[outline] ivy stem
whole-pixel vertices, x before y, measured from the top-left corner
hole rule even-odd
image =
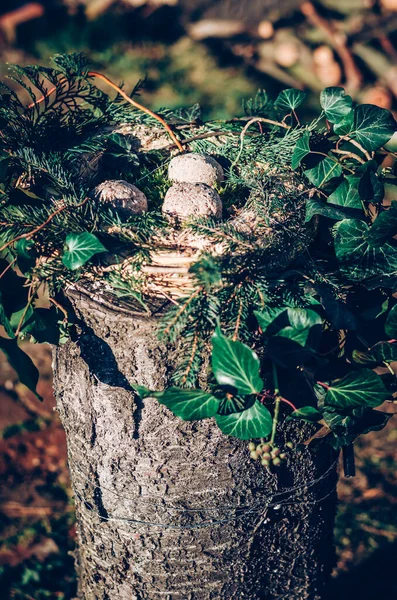
[[[283,397],[279,396],[280,403],[281,401],[289,406],[295,411],[297,410],[297,407],[291,402],[287,399]]]
[[[281,398],[279,394],[279,385],[278,381],[277,368],[273,362],[272,368],[274,387],[275,403],[275,407],[273,420],[272,427],[272,431],[270,440],[270,444],[273,445],[275,440],[277,426],[278,422],[280,405],[281,401]]]
[[[137,102],[131,98],[118,86],[113,82],[106,76],[100,73],[94,71],[90,71],[86,76],[97,78],[103,81],[115,90],[128,102],[136,108],[149,115],[159,122],[166,130],[172,140],[176,145],[181,152],[183,152],[183,146],[174,133],[171,128],[165,120],[161,117],[149,109]]]

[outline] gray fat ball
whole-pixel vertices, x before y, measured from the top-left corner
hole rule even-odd
[[[170,180],[174,182],[185,183],[201,183],[212,186],[224,180],[224,173],[222,167],[215,159],[208,155],[196,153],[186,153],[174,157],[169,163],[168,174]]]
[[[92,195],[95,200],[102,204],[109,204],[116,210],[121,218],[127,218],[133,215],[142,214],[148,210],[148,202],[144,193],[140,191],[137,187],[123,180],[106,180],[94,188]]]
[[[185,221],[191,218],[206,217],[220,219],[222,215],[222,202],[217,192],[206,184],[179,183],[175,183],[166,193],[162,209],[163,213],[180,221]]]

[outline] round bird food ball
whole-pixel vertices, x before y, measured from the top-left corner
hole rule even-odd
[[[220,197],[216,191],[209,186],[201,183],[197,184],[187,183],[175,183],[166,193],[162,209],[163,213],[178,221],[185,221],[191,218],[207,217],[211,218],[220,219],[222,215],[222,203]]]
[[[142,214],[148,210],[148,202],[144,193],[140,191],[137,187],[123,180],[106,180],[94,188],[92,195],[100,204],[108,204],[115,208],[121,218],[127,218],[133,215]]]
[[[208,155],[196,153],[187,153],[176,156],[170,161],[168,171],[169,179],[174,182],[185,183],[201,183],[212,186],[223,181],[224,175],[222,167],[215,159]]]

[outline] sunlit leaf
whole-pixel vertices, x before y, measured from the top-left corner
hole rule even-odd
[[[346,94],[344,89],[339,87],[328,87],[321,92],[320,97],[320,103],[325,113],[326,118],[332,123],[337,123],[343,120],[351,112],[353,103],[352,98]]]
[[[386,389],[379,375],[368,369],[361,369],[361,370],[350,372],[346,376],[330,385],[325,398],[325,404],[328,406],[335,406],[340,408],[359,407],[376,407],[383,403],[386,399],[390,397],[390,393]]]
[[[72,233],[67,236],[65,241],[67,249],[62,258],[62,262],[68,269],[75,270],[81,267],[97,253],[105,252],[106,249],[94,234],[87,232],[81,233]]]
[[[251,407],[244,411],[227,415],[216,415],[215,419],[218,426],[225,435],[236,437],[243,440],[247,440],[257,438],[264,438],[268,436],[272,429],[272,417],[268,409],[257,400]]]

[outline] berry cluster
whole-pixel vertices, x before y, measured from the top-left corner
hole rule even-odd
[[[270,443],[261,443],[257,444],[254,442],[250,442],[248,446],[249,452],[250,450],[250,455],[253,460],[261,460],[261,464],[265,467],[270,467],[271,465],[278,467],[281,463],[281,462],[287,458],[287,451],[294,448],[293,442],[286,442],[284,452],[274,445]]]

